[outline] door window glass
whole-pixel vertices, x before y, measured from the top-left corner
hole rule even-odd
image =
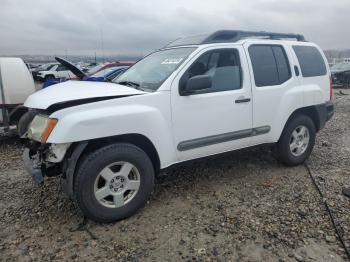
[[[290,79],[291,75],[290,67],[288,59],[282,46],[274,45],[252,45],[248,49],[253,69],[255,84],[257,87],[279,85]]]
[[[216,92],[240,89],[242,81],[242,76],[240,60],[238,50],[234,49],[220,49],[216,50],[209,51],[199,57],[192,65],[187,71],[181,79],[180,83],[185,84],[189,78],[200,75],[206,75],[211,76],[212,80],[212,87],[205,90],[198,91],[195,93],[205,93]]]

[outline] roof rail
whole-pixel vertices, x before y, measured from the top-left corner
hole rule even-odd
[[[182,45],[195,45],[215,43],[236,42],[242,39],[251,38],[256,38],[279,39],[295,39],[298,41],[306,41],[303,35],[299,34],[276,33],[272,32],[258,31],[251,31],[229,30],[220,30],[210,34],[206,34],[191,36],[180,38],[168,44],[167,47],[177,46]]]
[[[228,30],[219,30],[221,31],[217,31],[212,34],[201,43],[202,44],[214,43],[219,42],[234,42],[238,41],[242,39],[249,38],[259,37],[271,39],[295,39],[298,41],[305,41],[305,39],[303,35],[297,34],[293,34],[277,33],[261,31],[248,31]]]

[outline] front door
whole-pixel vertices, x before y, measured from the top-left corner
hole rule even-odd
[[[195,56],[192,60],[174,80],[171,90],[172,115],[174,135],[174,141],[177,148],[179,161],[182,161],[232,150],[248,146],[250,142],[252,131],[252,106],[251,87],[246,58],[242,46],[234,47],[227,47],[206,49]],[[211,76],[212,82],[211,88],[198,91],[189,95],[180,95],[179,92],[180,85],[186,85],[187,80],[192,76],[205,75]]]

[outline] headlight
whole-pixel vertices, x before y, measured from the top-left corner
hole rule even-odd
[[[31,139],[42,143],[45,143],[56,124],[57,124],[58,120],[56,119],[51,119],[45,116],[41,115],[36,115],[38,116],[35,116],[29,127],[27,136]]]

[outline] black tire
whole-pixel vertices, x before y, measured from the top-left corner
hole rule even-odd
[[[74,192],[75,200],[85,216],[93,221],[105,223],[116,221],[127,218],[135,213],[145,205],[152,192],[154,185],[154,169],[151,160],[145,152],[135,145],[122,143],[108,145],[86,155],[79,166],[74,183]],[[125,161],[130,163],[136,167],[140,175],[140,186],[135,196],[127,203],[120,207],[106,207],[97,200],[94,193],[94,189],[95,181],[102,169],[115,162],[119,162],[120,161]]]
[[[32,110],[23,114],[20,118],[17,125],[17,133],[19,137],[22,137],[27,131],[29,127],[29,125],[35,116],[36,112]]]
[[[316,131],[314,123],[309,116],[300,114],[295,116],[288,121],[276,146],[276,150],[275,154],[277,159],[286,165],[290,166],[294,166],[302,164],[308,158],[311,153],[315,143]],[[305,150],[301,155],[297,156],[293,155],[292,151],[290,148],[290,144],[292,133],[298,126],[304,126],[308,129],[309,135],[309,141],[308,145]]]

